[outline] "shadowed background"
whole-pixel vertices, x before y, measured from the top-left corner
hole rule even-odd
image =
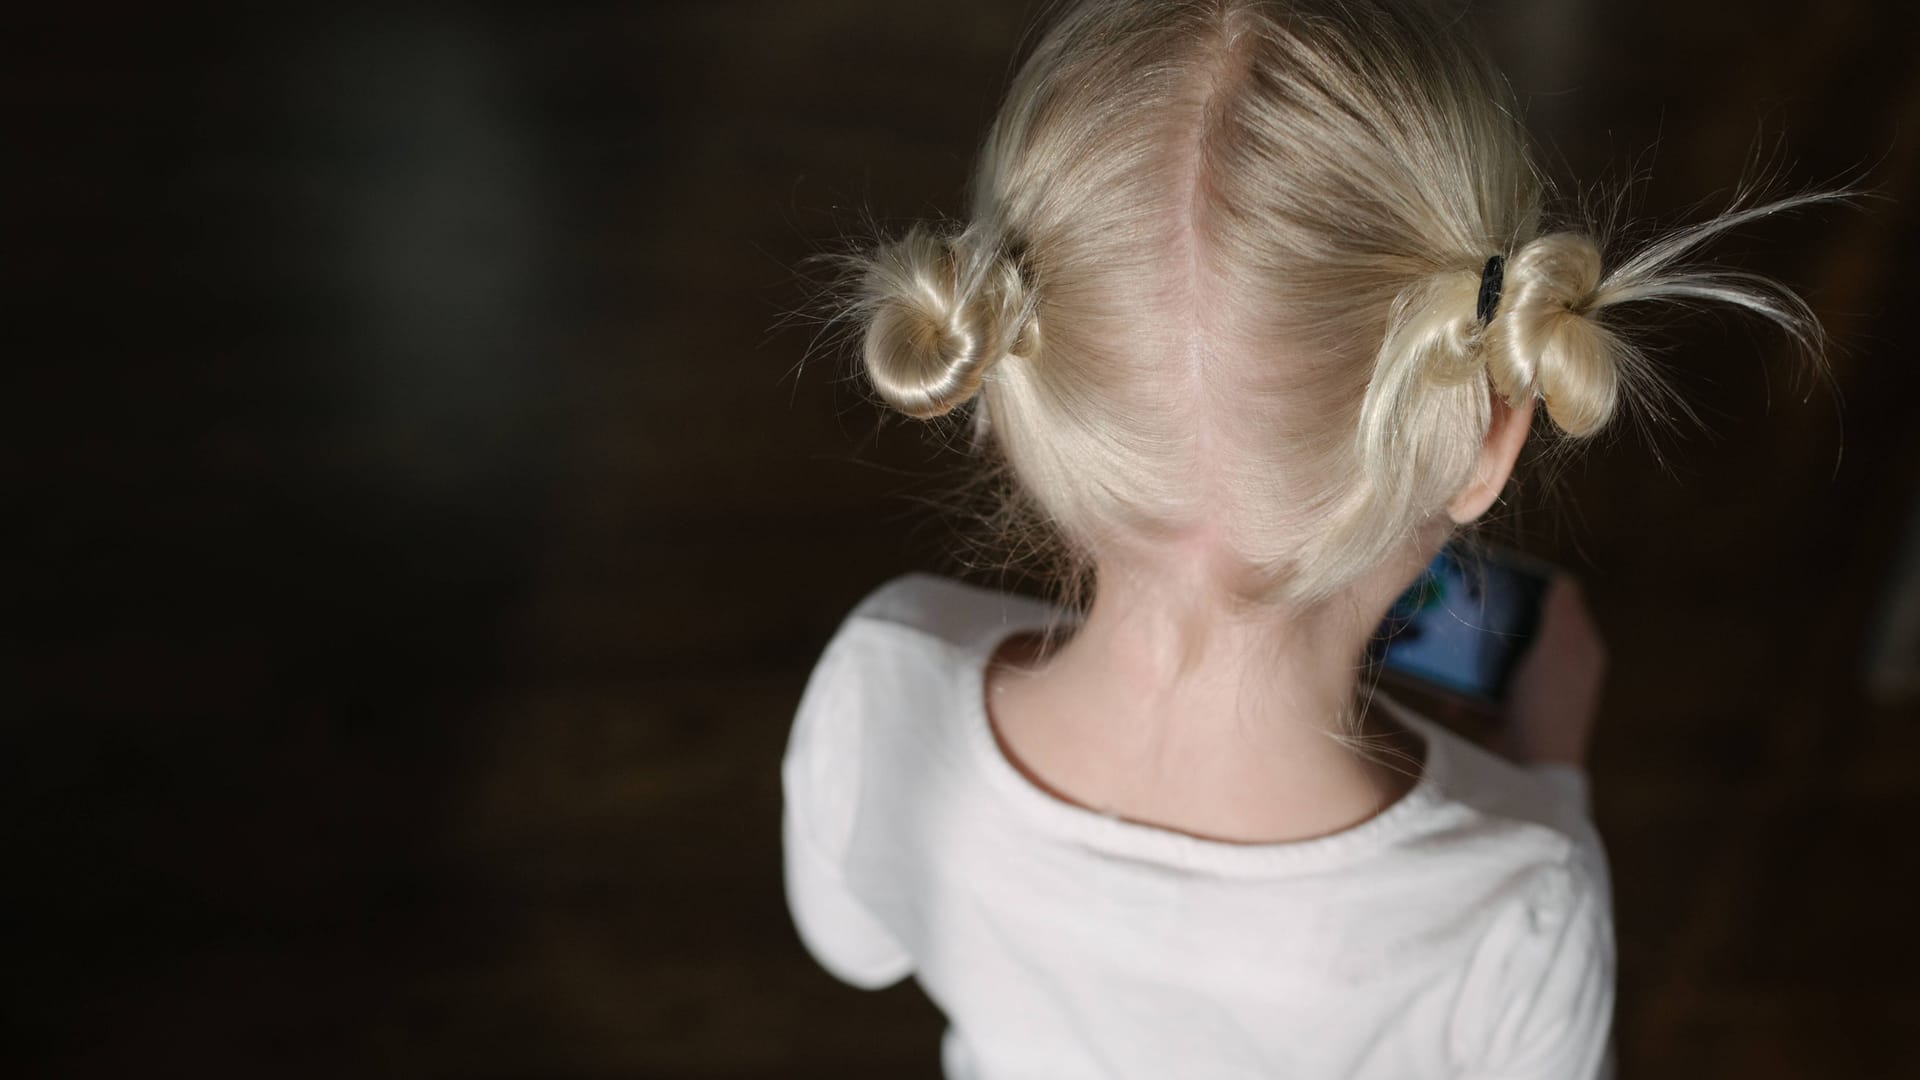
[[[1028,21],[1025,1],[713,0],[548,5],[278,5],[228,11],[45,7],[9,20],[6,95],[7,498],[11,539],[4,716],[5,1070],[11,1076],[934,1076],[940,1018],[911,986],[869,995],[838,986],[800,951],[779,891],[777,759],[810,662],[857,597],[897,571],[957,566],[955,520],[937,509],[965,459],[865,401],[842,353],[815,352],[796,264],[863,225],[962,211],[961,185]],[[1711,432],[1606,441],[1547,498],[1536,483],[1511,508],[1516,535],[1584,578],[1615,662],[1595,751],[1597,817],[1613,858],[1620,954],[1618,1034],[1624,1077],[1920,1076],[1911,822],[1920,805],[1912,525],[1920,452],[1915,396],[1920,9],[1902,1],[1504,0],[1475,5],[1563,179],[1638,177],[1637,210],[1658,221],[1723,204],[1759,153],[1790,186],[1866,172],[1886,201],[1774,222],[1734,248],[1804,290],[1841,340],[1832,389],[1795,376],[1780,343],[1730,320],[1691,319],[1665,333],[1666,355]]]

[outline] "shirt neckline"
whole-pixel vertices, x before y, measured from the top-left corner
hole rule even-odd
[[[1424,748],[1421,776],[1407,792],[1376,815],[1339,832],[1297,841],[1243,843],[1205,838],[1104,813],[1066,801],[1041,788],[1008,759],[993,729],[986,700],[988,668],[999,649],[1016,635],[1041,629],[1057,619],[1057,613],[1036,604],[1036,610],[1009,617],[975,638],[962,669],[967,680],[965,728],[968,747],[996,793],[1028,819],[1065,839],[1110,855],[1226,876],[1251,876],[1306,873],[1355,862],[1409,834],[1441,799],[1449,763],[1443,732],[1430,721],[1377,690],[1372,698],[1418,737]]]

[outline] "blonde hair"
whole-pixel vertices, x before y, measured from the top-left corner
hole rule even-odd
[[[1615,322],[1619,307],[1657,301],[1729,303],[1772,321],[1818,358],[1821,328],[1802,301],[1772,282],[1686,263],[1704,240],[1805,199],[1735,210],[1608,265],[1590,228],[1543,229],[1543,188],[1505,85],[1459,32],[1417,4],[1376,0],[1082,0],[1060,15],[1020,70],[979,157],[970,222],[919,226],[857,260],[852,315],[863,329],[863,364],[879,397],[912,417],[936,418],[976,399],[1026,495],[1075,550],[1092,553],[1115,539],[1206,527],[1233,553],[1236,593],[1303,606],[1327,599],[1391,555],[1473,481],[1497,392],[1513,404],[1536,395],[1561,435],[1578,439],[1602,430],[1628,400],[1662,394],[1656,371]],[[1476,317],[1484,265],[1504,255],[1504,289],[1489,321]]]

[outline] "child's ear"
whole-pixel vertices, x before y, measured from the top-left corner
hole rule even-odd
[[[1492,392],[1492,413],[1489,427],[1483,442],[1475,479],[1448,504],[1449,517],[1457,524],[1464,525],[1481,517],[1492,505],[1506,485],[1529,432],[1534,411],[1534,397],[1529,393],[1519,406],[1510,405],[1496,392]]]

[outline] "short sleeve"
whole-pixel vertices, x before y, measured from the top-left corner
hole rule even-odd
[[[862,655],[848,628],[842,630],[816,667],[797,711],[782,769],[784,867],[788,905],[801,940],[815,960],[841,981],[863,988],[878,988],[896,982],[911,971],[911,959],[895,938],[856,895],[846,880],[845,867],[859,812],[861,780],[861,699],[857,674]]]
[[[1545,784],[1560,802],[1575,809],[1584,817],[1592,817],[1590,776],[1579,766],[1556,762],[1536,762],[1525,765],[1525,769]]]
[[[1535,870],[1514,903],[1495,919],[1469,972],[1455,1019],[1455,1044],[1463,1075],[1474,1080],[1593,1080],[1607,1075],[1615,988],[1615,948],[1607,879],[1576,853],[1567,861]]]

